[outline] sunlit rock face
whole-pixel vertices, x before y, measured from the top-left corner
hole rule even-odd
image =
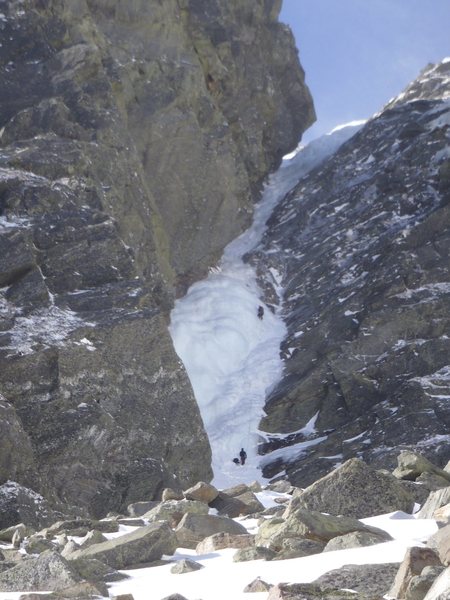
[[[294,144],[313,116],[313,109],[289,30],[277,23],[277,2],[119,1],[0,1],[0,132],[0,391],[5,413],[14,422],[14,432],[0,441],[0,472],[3,479],[13,478],[41,493],[59,507],[99,516],[133,501],[157,497],[164,486],[179,487],[211,478],[209,445],[189,381],[173,349],[167,330],[167,317],[175,292],[202,275],[220,254],[223,246],[249,222],[254,194],[264,176]],[[23,457],[8,463],[13,440],[23,440]]]
[[[251,258],[263,273],[267,266],[278,272],[284,291],[284,312],[289,334],[282,348],[285,359],[285,376],[269,398],[261,428],[269,433],[267,443],[261,447],[267,477],[285,471],[295,485],[305,485],[347,458],[358,456],[378,466],[393,466],[399,448],[413,448],[443,462],[449,458],[450,392],[450,273],[449,268],[450,224],[450,61],[426,69],[409,88],[369,122],[332,157],[305,177],[275,210],[263,243]]]

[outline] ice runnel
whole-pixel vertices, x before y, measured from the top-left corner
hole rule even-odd
[[[262,293],[258,286],[254,269],[242,260],[244,254],[257,246],[265,230],[265,223],[276,205],[304,174],[319,163],[350,135],[340,130],[338,135],[325,137],[311,143],[291,160],[285,160],[279,170],[271,176],[265,188],[262,199],[256,207],[253,225],[226,248],[219,266],[211,271],[207,278],[192,285],[185,296],[177,301],[171,315],[170,331],[176,351],[184,364],[192,385],[212,448],[213,483],[220,488],[244,481],[261,480],[257,450],[257,432],[268,390],[281,378],[283,365],[279,354],[280,344],[287,331],[279,312],[274,314],[261,300]],[[244,466],[233,464],[232,459],[237,456],[241,447],[245,448],[248,458]],[[263,320],[257,314],[259,305],[264,307]]]

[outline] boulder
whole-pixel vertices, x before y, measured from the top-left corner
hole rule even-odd
[[[233,562],[243,562],[257,560],[272,560],[277,554],[271,549],[259,546],[251,546],[253,547],[243,548],[239,549],[233,556]]]
[[[281,549],[275,556],[274,560],[283,560],[308,556],[320,553],[324,550],[325,544],[322,542],[300,538],[287,538],[282,541]]]
[[[178,561],[171,567],[170,572],[174,574],[182,574],[191,572],[199,570],[205,567],[204,566],[195,561],[187,559],[182,560]]]
[[[450,473],[434,465],[427,459],[423,456],[417,453],[410,451],[402,451],[397,458],[398,466],[393,472],[394,476],[400,479],[416,480],[421,475],[424,473],[434,474],[439,476],[450,482]]]
[[[8,481],[0,486],[0,528],[7,528],[22,523],[26,526],[38,529],[45,527],[56,521],[60,515],[53,511],[46,500],[39,494],[13,481]]]
[[[405,593],[405,600],[423,600],[429,590],[434,582],[444,569],[444,566],[428,566],[423,569],[420,575],[412,576]]]
[[[259,577],[258,577],[254,580],[244,588],[243,592],[246,593],[253,593],[264,592],[269,591],[272,586],[272,585],[266,582]]]
[[[345,535],[336,537],[330,540],[324,548],[324,552],[353,548],[370,546],[392,540],[391,536],[384,531],[384,535],[370,532],[356,531],[357,532],[352,532]]]
[[[96,530],[91,530],[93,531],[88,532],[84,538],[79,542],[79,548],[86,548],[99,543],[106,542],[107,538],[100,532]]]
[[[294,488],[290,482],[286,480],[278,480],[278,481],[271,483],[270,482],[266,489],[280,493],[283,493],[292,494],[296,489],[300,491],[300,489],[298,488]]]
[[[302,506],[307,509],[337,515],[360,518],[401,510],[405,512],[412,512],[414,501],[413,497],[394,477],[376,471],[359,459],[350,459],[333,471],[320,479],[302,491],[295,494],[291,502],[293,509],[297,506]],[[287,508],[287,516],[291,509]]]
[[[228,495],[224,492],[220,491],[218,495],[214,500],[210,502],[209,506],[217,510],[218,514],[221,516],[227,516],[230,518],[235,518],[246,513],[248,507],[245,503],[238,499]]]
[[[438,509],[447,504],[450,503],[450,486],[445,487],[445,488],[434,491],[429,494],[428,498],[416,516],[419,518],[433,518],[434,512]]]
[[[385,532],[377,528],[368,526],[357,520],[349,517],[338,517],[296,507],[292,509],[286,519],[276,518],[267,520],[261,524],[255,540],[256,545],[266,546],[277,551],[281,550],[283,541],[287,538],[305,538],[326,543],[333,538],[357,531],[373,533],[384,537]]]
[[[33,528],[26,526],[22,523],[6,528],[0,531],[0,541],[11,543],[16,532],[18,530],[20,531],[23,539],[28,536],[34,535],[35,531]]]
[[[247,530],[241,525],[230,519],[225,517],[188,513],[185,514],[175,530],[175,532],[179,545],[185,548],[196,548],[198,543],[207,537],[220,532],[228,533],[237,535],[242,534],[247,534]]]
[[[448,487],[449,483],[449,479],[435,473],[424,472],[417,477],[415,481],[419,484],[423,486],[430,491],[435,491],[444,488]]]
[[[30,591],[61,590],[81,582],[81,578],[72,566],[62,557],[57,553],[53,551],[47,551],[36,557],[22,562],[0,574],[0,591],[6,591],[10,592],[19,591]]]
[[[162,600],[187,600],[185,597],[180,594],[176,593],[174,594],[172,594],[161,599]]]
[[[163,520],[167,521],[173,529],[175,528],[181,520],[184,515],[188,513],[208,515],[209,507],[202,502],[184,499],[182,500],[171,500],[160,503],[142,516],[150,522],[155,522]]]
[[[438,554],[430,548],[417,547],[407,548],[405,556],[395,576],[395,579],[388,593],[389,597],[403,599],[412,577],[421,574],[425,566],[439,566],[440,562]]]
[[[440,526],[444,526],[448,524],[449,524],[450,520],[450,503],[449,503],[436,510],[433,514],[433,518],[437,521]]]
[[[202,540],[196,547],[196,554],[207,554],[221,549],[230,548],[246,548],[254,546],[254,542],[255,536],[250,534],[245,534],[235,535],[228,533],[222,532],[209,536]]]
[[[144,501],[140,502],[133,503],[128,505],[127,512],[130,517],[140,517],[142,516],[153,508],[154,508],[158,505],[158,501]]]
[[[218,496],[219,492],[215,487],[210,484],[203,482],[198,482],[195,486],[191,487],[182,493],[187,500],[193,500],[201,502],[208,504],[214,500]]]
[[[450,563],[450,524],[440,529],[428,539],[427,543],[428,547],[434,550],[439,554],[440,560],[443,564],[448,566]]]
[[[26,540],[23,546],[27,554],[40,554],[47,550],[56,550],[56,545],[44,538],[37,536],[32,536]]]
[[[70,562],[71,567],[79,574],[82,579],[92,582],[114,582],[123,580],[129,577],[106,564],[96,559],[79,558]]]
[[[177,546],[177,539],[167,523],[162,522],[151,524],[124,535],[84,549],[77,550],[67,557],[71,561],[81,558],[95,558],[116,569],[123,569],[130,566],[159,560],[163,554],[172,554]]]
[[[354,599],[357,592],[356,598],[382,598],[386,592],[394,578],[399,564],[387,563],[386,564],[364,565],[346,565],[339,569],[332,570],[319,577],[314,583],[318,585],[324,590],[331,589],[336,590],[352,590]]]
[[[131,594],[121,594],[117,596],[111,596],[111,600],[134,600],[134,596]]]
[[[165,488],[162,493],[162,501],[164,502],[170,500],[183,500],[184,497],[182,492],[181,491],[177,491],[171,488]]]
[[[447,567],[439,576],[434,582],[423,600],[450,600],[450,567]]]
[[[263,512],[265,509],[264,505],[260,502],[254,493],[250,490],[235,497],[235,499],[240,501],[246,506],[245,510],[241,512],[241,515],[249,515],[261,512]]]
[[[112,519],[99,520],[85,519],[73,519],[54,522],[51,526],[46,528],[42,533],[48,538],[50,538],[61,533],[69,534],[73,536],[78,535],[84,536],[91,530],[96,530],[105,533],[114,533],[119,531],[119,525],[117,521]]]

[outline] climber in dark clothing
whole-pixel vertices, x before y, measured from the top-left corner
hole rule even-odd
[[[258,308],[257,315],[260,320],[264,319],[263,318],[264,313],[264,309],[263,306],[260,305]]]
[[[247,455],[244,449],[245,448],[241,448],[241,450],[239,454],[241,465],[244,465],[247,457]]]

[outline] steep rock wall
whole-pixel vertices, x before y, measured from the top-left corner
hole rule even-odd
[[[211,477],[209,446],[192,390],[167,333],[167,315],[176,288],[181,289],[213,263],[223,247],[249,220],[252,196],[263,176],[295,142],[314,114],[289,32],[276,22],[277,2],[204,3],[169,0],[116,0],[19,0],[0,3],[0,338],[0,384],[2,419],[9,433],[0,440],[0,475],[3,481],[9,477],[40,492],[62,510],[101,515],[139,499],[156,497],[165,485],[180,486]],[[201,20],[202,10],[213,10],[212,19]],[[220,40],[213,38],[214,23],[222,32]],[[252,68],[265,59],[267,70]],[[241,110],[245,115],[241,123],[233,122]],[[244,80],[247,92],[239,107]],[[249,107],[257,91],[259,100]],[[20,445],[17,456],[10,449]],[[240,59],[233,68],[234,54]]]
[[[294,484],[304,486],[348,458],[357,456],[380,467],[395,467],[397,451],[407,448],[422,452],[443,465],[449,458],[450,395],[450,277],[449,264],[450,174],[450,61],[441,64],[428,67],[408,89],[370,121],[333,156],[301,180],[296,188],[283,200],[271,218],[265,240],[253,260],[279,274],[278,284],[284,287],[284,310],[289,333],[282,349],[285,360],[285,376],[269,398],[261,429],[268,432],[266,443],[262,445],[267,477],[284,471]]]

